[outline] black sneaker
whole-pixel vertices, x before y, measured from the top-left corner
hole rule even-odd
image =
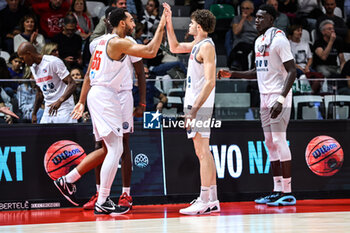
[[[260,204],[266,204],[272,200],[276,198],[278,199],[282,194],[281,192],[275,192],[271,193],[271,194],[264,197],[261,197],[255,200],[255,203]]]
[[[114,216],[115,215],[121,215],[127,213],[130,209],[130,207],[121,206],[117,205],[108,197],[105,202],[101,205],[100,206],[97,202],[95,203],[94,214],[98,215],[102,215],[102,214]]]
[[[67,183],[66,180],[65,176],[63,176],[54,181],[55,186],[56,186],[66,199],[74,205],[77,206],[79,205],[76,200],[75,197],[76,188],[75,184]]]
[[[270,200],[267,204],[269,206],[277,206],[281,205],[284,206],[288,206],[295,205],[296,203],[296,199],[293,195],[292,193],[282,193],[281,195]]]

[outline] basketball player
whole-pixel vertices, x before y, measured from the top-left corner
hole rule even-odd
[[[122,182],[123,184],[122,193],[117,204],[121,206],[131,207],[133,202],[130,193],[130,189],[132,169],[131,154],[129,143],[129,136],[133,131],[133,98],[132,94],[133,80],[133,76],[124,76],[122,84],[121,91],[118,93],[121,106],[123,122],[123,152],[121,159]],[[140,104],[135,109],[135,114],[142,115],[145,110],[146,96],[146,91],[145,78],[142,58],[132,56],[128,56],[129,61],[128,65],[131,70],[131,74],[133,74],[133,67],[140,84]],[[93,209],[98,196],[98,192],[100,184],[100,176],[101,164],[95,168],[95,172],[97,192],[83,207],[85,209]],[[110,14],[112,10],[116,9],[116,7],[108,7],[105,12],[105,22],[108,33],[111,33],[113,29],[109,21]],[[90,44],[90,53],[93,54],[97,45],[104,37],[102,36],[93,40]],[[102,147],[101,142],[95,142],[95,149],[98,149]],[[135,43],[137,42],[127,33],[126,38],[127,38]],[[125,34],[117,31],[117,35],[122,38]]]
[[[78,166],[65,176],[61,177],[54,182],[56,186],[67,199],[73,204],[78,205],[74,197],[76,188],[74,184],[83,174],[102,163],[100,178],[101,184],[97,201],[94,210],[94,214],[105,214],[116,215],[128,212],[130,208],[116,205],[109,197],[111,188],[118,166],[121,155],[123,151],[122,136],[122,118],[120,102],[119,98],[117,94],[120,90],[124,76],[131,76],[131,71],[128,65],[129,61],[127,55],[149,58],[155,57],[161,42],[165,24],[165,17],[163,16],[156,31],[155,36],[149,44],[145,45],[135,44],[129,40],[124,38],[126,34],[128,34],[133,31],[135,24],[131,15],[127,10],[118,8],[112,11],[110,18],[110,23],[114,27],[112,34],[107,34],[98,44],[90,62],[87,74],[84,80],[79,102],[76,105],[72,113],[73,119],[79,119],[82,115],[85,108],[85,103],[87,99],[93,126],[93,130],[97,141],[102,141],[102,148],[94,151],[87,156]],[[118,31],[123,34],[122,38],[118,36]]]
[[[214,103],[215,91],[215,74],[216,62],[215,47],[212,39],[208,37],[208,33],[212,33],[214,31],[216,20],[215,16],[208,10],[197,10],[191,14],[191,23],[189,26],[189,34],[194,36],[194,41],[186,43],[180,43],[177,41],[173,26],[170,6],[166,2],[164,5],[167,22],[167,35],[171,52],[176,53],[191,53],[188,66],[187,79],[187,84],[184,103],[184,109],[187,126],[189,126],[187,122],[204,121],[211,118]],[[208,214],[220,211],[220,205],[217,199],[216,182],[216,170],[214,160],[209,148],[210,128],[187,127],[187,136],[193,140],[196,154],[199,160],[200,166],[201,189],[200,196],[188,207],[180,210],[180,213],[189,215]]]
[[[28,42],[23,42],[18,49],[18,54],[30,68],[38,87],[32,115],[32,123],[36,123],[37,119],[36,115],[44,99],[45,103],[45,109],[40,123],[76,123],[77,119],[73,119],[69,116],[74,107],[74,100],[72,95],[76,88],[76,84],[63,62],[57,57],[49,55],[42,55],[38,53],[33,45]]]
[[[291,88],[296,77],[296,71],[295,64],[288,40],[283,32],[272,25],[276,16],[276,12],[272,5],[261,5],[256,14],[256,27],[260,36],[256,39],[255,44],[256,67],[252,70],[246,71],[228,71],[222,70],[218,72],[218,77],[250,78],[253,79],[257,77],[260,94],[260,112],[266,145],[269,151],[269,157],[271,164],[274,186],[273,193],[269,195],[255,200],[257,204],[265,204],[273,206],[284,205],[293,205],[297,202],[291,191],[291,153],[286,140],[286,130],[290,118],[292,99],[292,93]]]

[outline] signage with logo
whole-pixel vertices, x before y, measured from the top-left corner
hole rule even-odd
[[[272,177],[270,173],[270,163],[268,157],[269,152],[264,142],[263,132],[261,128],[261,123],[257,121],[238,121],[234,122],[223,122],[222,128],[212,129],[210,141],[210,149],[213,155],[217,172],[218,189],[219,193],[238,194],[250,193],[269,192],[273,189]],[[346,121],[332,121],[327,123],[320,121],[300,121],[296,122],[291,122],[288,127],[287,136],[292,155],[292,187],[295,192],[341,191],[344,190],[350,191],[350,180],[346,177],[350,177],[350,161],[344,155],[344,164],[338,172],[332,176],[326,177],[322,177],[315,174],[309,169],[305,159],[305,151],[310,140],[316,136],[321,135],[328,135],[336,139],[342,147],[345,155],[350,152],[350,146],[348,142],[348,137],[350,128]],[[192,140],[187,139],[186,130],[178,129],[164,129],[164,145],[166,180],[167,190],[168,194],[190,194],[199,193],[200,182],[199,171],[199,163],[194,148]],[[181,183],[181,189],[177,186]]]
[[[0,135],[6,135],[6,137],[2,137],[0,147],[0,183],[1,187],[0,198],[0,210],[11,209],[51,208],[64,206],[68,204],[54,185],[52,179],[45,173],[44,162],[45,153],[52,143],[62,140],[70,140],[79,143],[87,154],[94,150],[94,138],[91,125],[85,124],[69,124],[51,125],[19,125],[3,126],[0,130]],[[164,189],[160,131],[155,131],[143,130],[141,125],[136,125],[135,133],[130,136],[130,145],[133,163],[132,185],[131,194],[134,196],[146,196],[155,195],[160,196],[164,195]],[[90,198],[96,191],[94,170],[84,175],[77,183],[77,196],[78,200],[85,200]],[[117,175],[112,187],[111,197],[120,197],[122,189],[121,169],[118,169]],[[33,200],[40,203],[32,204]]]

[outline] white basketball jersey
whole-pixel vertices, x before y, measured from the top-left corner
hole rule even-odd
[[[131,77],[132,73],[131,72],[128,64],[129,60],[127,56],[125,56],[121,59],[119,61],[113,60],[108,56],[107,51],[107,46],[110,40],[118,36],[114,34],[108,34],[103,36],[96,47],[95,51],[93,55],[93,60],[91,65],[89,77],[90,77],[90,86],[103,86],[116,92],[120,91],[121,87],[124,77]]]
[[[132,90],[133,86],[133,75],[129,76],[124,76],[123,79],[121,86],[120,91],[128,90]],[[127,64],[132,75],[134,71],[133,64],[141,60],[143,58],[127,55],[127,59],[129,60]],[[94,39],[90,44],[89,49],[90,49],[90,53],[93,54],[99,42],[107,35],[105,35],[99,37]],[[126,39],[128,39],[132,41],[132,42],[136,44],[137,42],[132,37],[128,36],[126,36]],[[112,35],[110,34],[106,34],[108,35]]]
[[[30,68],[33,75],[37,84],[41,90],[43,94],[45,102],[45,106],[47,107],[51,104],[57,101],[64,93],[67,87],[67,86],[62,80],[67,77],[69,73],[67,69],[62,60],[54,56],[48,55],[44,55],[41,60],[40,64],[33,64]],[[72,95],[60,106],[60,109],[66,109],[64,108],[71,109],[74,105],[74,100]]]
[[[197,61],[196,57],[201,46],[205,43],[210,43],[215,46],[211,38],[206,38],[193,46],[190,56],[188,64],[187,77],[187,83],[184,102],[184,109],[188,108],[188,106],[192,106],[198,97],[205,84],[204,67],[203,63]],[[201,107],[213,107],[214,103],[215,91],[214,87],[207,99]],[[216,56],[215,58],[215,64],[216,62]]]
[[[262,35],[257,38],[255,42],[256,67],[259,90],[260,94],[269,94],[273,93],[280,94],[283,89],[285,80],[287,76],[287,72],[283,64],[283,63],[288,61],[294,59],[291,50],[290,44],[288,40],[284,34],[282,30],[271,27]]]

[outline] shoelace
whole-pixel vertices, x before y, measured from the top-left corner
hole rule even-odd
[[[197,203],[202,202],[202,201],[199,196],[197,199],[195,199],[190,203],[191,205]]]
[[[130,201],[131,197],[125,193],[124,192],[121,198],[122,199],[127,199],[125,200]]]
[[[108,197],[106,201],[108,203],[112,206],[117,207],[117,205]]]
[[[72,191],[74,194],[76,191],[76,185],[75,184],[71,184],[71,188],[73,188],[69,191]],[[69,188],[69,187],[67,183],[66,183],[68,190]]]

